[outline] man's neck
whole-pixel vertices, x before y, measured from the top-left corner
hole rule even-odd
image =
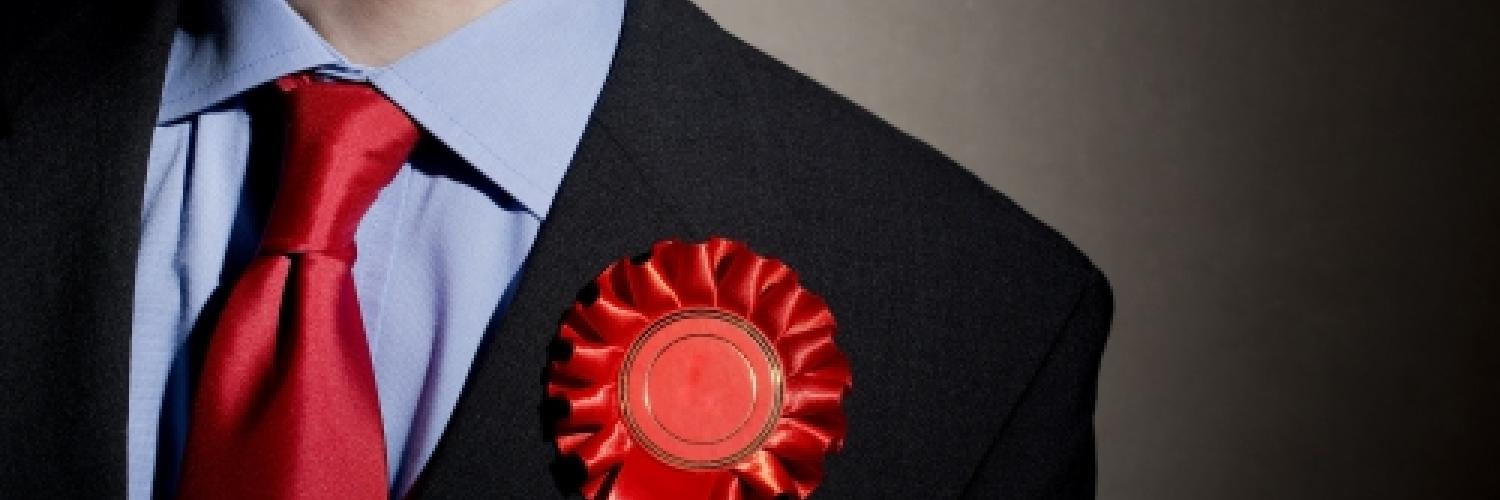
[[[371,66],[384,66],[447,35],[502,4],[507,0],[289,0],[290,5],[301,15],[336,49],[355,63]]]

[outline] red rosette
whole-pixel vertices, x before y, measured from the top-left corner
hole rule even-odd
[[[847,427],[841,403],[852,382],[849,363],[833,342],[836,323],[824,300],[801,286],[794,271],[777,260],[755,254],[742,243],[716,237],[704,243],[657,242],[648,255],[612,263],[582,293],[564,317],[558,336],[572,351],[550,365],[546,383],[548,396],[568,403],[568,412],[554,426],[559,453],[580,459],[586,472],[581,491],[592,499],[736,499],[805,498],[822,482],[824,456],[841,448]]]

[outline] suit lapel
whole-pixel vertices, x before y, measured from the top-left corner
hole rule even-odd
[[[620,41],[603,91],[560,190],[529,257],[512,303],[498,317],[478,355],[463,393],[444,434],[408,498],[555,498],[573,487],[558,485],[578,480],[579,471],[574,464],[552,461],[555,453],[544,421],[554,408],[543,408],[543,370],[561,316],[578,291],[614,260],[645,251],[658,239],[704,237],[674,204],[672,193],[660,191],[664,184],[650,164],[626,145],[641,138],[630,118],[639,116],[639,106],[651,105],[639,93],[654,86],[638,69],[647,64],[656,18],[657,2],[628,2]]]
[[[7,260],[0,273],[0,415],[0,484],[6,485],[4,496],[22,498],[114,498],[125,492],[126,422],[134,271],[145,168],[175,10],[174,2],[60,2],[8,11],[20,17],[8,34],[0,109],[0,164],[0,253]]]
[[[590,122],[572,166],[527,262],[513,302],[500,314],[477,358],[461,398],[444,435],[409,498],[537,498],[559,494],[553,478],[569,476],[549,462],[553,448],[543,432],[542,370],[561,314],[573,300],[577,291],[613,260],[646,250],[654,240],[675,236],[687,236],[684,225],[640,177],[637,168],[597,121]]]
[[[956,497],[1040,355],[1021,347],[1045,344],[1039,336],[1061,325],[1012,325],[1001,341],[976,338],[968,313],[953,312],[953,296],[942,283],[960,283],[969,269],[922,262],[925,237],[935,246],[952,240],[920,213],[939,213],[897,194],[887,186],[928,182],[916,167],[944,161],[833,95],[728,35],[690,2],[682,0],[633,0],[628,2],[616,56],[580,149],[526,267],[522,285],[500,328],[490,332],[447,430],[411,494],[411,498],[557,498],[578,480],[578,466],[554,459],[555,452],[544,431],[542,372],[558,321],[577,291],[613,259],[645,250],[652,241],[677,236],[698,240],[714,234],[747,241],[757,252],[777,257],[797,269],[802,283],[825,298],[839,321],[839,344],[852,361],[856,388],[846,401],[850,440],[844,452],[828,458],[828,477],[817,493],[824,498]]]

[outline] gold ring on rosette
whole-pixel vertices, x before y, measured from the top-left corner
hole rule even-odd
[[[733,313],[715,308],[694,308],[675,311],[651,323],[630,345],[620,370],[617,387],[622,419],[634,439],[646,450],[665,464],[684,469],[715,469],[737,462],[761,447],[778,421],[785,389],[781,363],[773,345],[752,323]]]

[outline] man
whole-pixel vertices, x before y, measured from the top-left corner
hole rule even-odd
[[[164,0],[147,6],[92,2],[49,2],[26,6],[8,20],[0,148],[0,217],[6,228],[0,302],[0,488],[21,498],[173,497],[202,470],[257,453],[192,444],[205,432],[204,388],[229,379],[219,367],[237,353],[215,346],[242,313],[236,288],[264,256],[277,187],[296,181],[256,167],[292,154],[298,140],[277,138],[287,120],[275,87],[297,75],[314,82],[355,81],[400,109],[419,131],[409,157],[359,220],[358,259],[349,259],[369,352],[362,377],[372,377],[385,453],[378,479],[395,498],[547,498],[575,492],[588,473],[552,441],[542,374],[562,316],[606,265],[665,240],[728,237],[787,264],[838,320],[837,345],[850,362],[854,389],[842,400],[848,435],[812,492],[818,498],[1089,498],[1093,493],[1092,415],[1097,369],[1112,308],[1106,281],[1071,244],[933,150],[727,34],[684,0],[409,3]],[[268,458],[295,463],[318,450]],[[285,497],[319,498],[306,487]]]

